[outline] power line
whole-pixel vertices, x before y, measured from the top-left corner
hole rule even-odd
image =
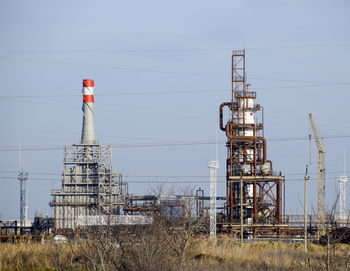
[[[123,178],[127,180],[132,179],[144,178],[161,179],[208,179],[208,175],[128,175],[122,174]],[[57,181],[60,179],[34,177],[36,176],[59,176],[63,174],[57,173],[50,173],[52,174],[44,173],[36,173],[28,172],[32,179],[37,180],[35,179],[42,180],[53,180]],[[337,171],[339,172],[328,172],[328,178],[332,178],[336,177],[340,174],[344,172],[341,171]],[[302,179],[302,174],[290,174],[286,173],[283,175],[288,177],[286,178],[289,179],[288,176],[300,176],[300,179]],[[2,173],[10,173],[12,174],[16,172],[8,171],[0,171]],[[219,178],[224,178],[227,176],[223,175],[218,175]],[[8,176],[2,176],[5,178],[14,178],[16,177]],[[309,175],[313,175],[317,176],[317,173],[313,173]],[[135,181],[130,181],[133,182]]]
[[[159,180],[135,181],[128,181],[128,184],[209,184],[209,176],[207,176],[208,180],[206,181],[163,181]],[[29,178],[29,180],[34,181],[52,181],[61,182],[61,179],[53,178]],[[297,181],[303,182],[301,181],[303,181],[302,177],[300,178],[286,178],[286,182]],[[0,179],[17,180],[17,177],[13,176],[0,176]],[[226,183],[226,180],[222,180],[216,182],[220,183]],[[319,180],[316,178],[310,178],[310,180]]]
[[[119,66],[108,66],[94,65],[77,63],[65,62],[49,60],[35,59],[12,57],[0,56],[0,58],[4,59],[15,60],[32,62],[45,63],[49,63],[62,65],[66,65],[82,67],[88,67],[100,69],[115,70],[119,70],[137,72],[159,73],[164,74],[169,74],[189,76],[197,76],[214,77],[227,78],[230,76],[215,74],[195,73],[172,71],[156,70],[141,68],[117,67]],[[257,46],[255,49],[262,49],[263,47],[258,48]],[[319,86],[324,86],[322,85],[316,85]],[[328,84],[331,85],[335,85],[333,84]],[[349,83],[344,83],[347,84]],[[295,86],[290,86],[293,87]]]
[[[301,45],[296,45],[278,46],[265,46],[255,47],[251,47],[245,48],[248,50],[256,50],[275,49],[290,49],[309,48],[318,48],[337,47],[346,47],[350,46],[350,43],[340,43],[338,44],[327,44]]]
[[[152,143],[147,143],[125,144],[106,144],[112,146],[112,148],[133,148],[156,147],[164,147],[183,146],[206,145],[212,145],[217,143],[225,143],[225,140],[220,140],[216,141],[190,141],[174,142]],[[22,145],[22,151],[42,151],[57,150],[61,150],[65,147],[61,146],[29,146],[23,147]],[[308,137],[304,136],[302,137],[287,137],[275,138],[267,139],[268,142],[293,141],[299,141],[308,140]],[[326,139],[349,138],[350,135],[346,134],[344,135],[333,135],[325,136],[322,138]],[[7,147],[0,147],[0,151],[18,151],[18,146],[9,146]]]
[[[186,76],[195,76],[214,77],[225,78],[228,76],[220,75],[207,74],[197,73],[188,73],[173,71],[154,70],[150,69],[138,68],[132,68],[113,66],[105,66],[97,65],[83,64],[67,62],[56,61],[48,60],[44,60],[32,59],[24,58],[10,57],[0,56],[0,58],[4,59],[15,60],[32,62],[45,63],[64,65],[74,66],[79,67],[87,67],[99,69],[110,70],[120,70],[125,71],[140,72],[155,73],[166,74],[170,74]]]
[[[227,51],[232,51],[233,46],[229,48],[173,48],[139,49],[1,49],[0,53],[167,53],[171,52],[175,53],[188,52],[204,52]],[[255,50],[278,49],[287,49],[310,48],[315,48],[338,47],[346,47],[350,46],[350,43],[340,43],[336,44],[321,44],[299,45],[273,46],[266,46],[246,47],[245,50]]]
[[[229,89],[215,89],[213,90],[188,90],[166,91],[150,91],[130,92],[108,93],[97,93],[93,96],[99,97],[100,96],[115,96],[134,95],[157,95],[162,94],[166,95],[171,94],[173,94],[200,93],[223,92],[230,91]],[[52,98],[71,97],[79,97],[82,95],[80,94],[58,94],[54,95],[1,95],[0,98]]]
[[[103,96],[117,96],[140,95],[163,95],[176,94],[199,93],[207,93],[226,92],[231,90],[229,89],[214,89],[212,90],[186,90],[164,91],[148,91],[130,92],[108,93],[98,93],[95,95],[96,97]],[[350,82],[342,82],[336,83],[337,82],[333,83],[308,84],[300,85],[295,85],[275,86],[255,88],[250,88],[253,90],[262,90],[277,89],[300,88],[317,87],[338,86],[342,86],[350,85]],[[56,94],[54,95],[0,95],[0,98],[57,98],[76,97],[80,97],[80,94]]]

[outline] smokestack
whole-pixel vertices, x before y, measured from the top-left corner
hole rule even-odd
[[[81,144],[93,144],[95,143],[94,122],[94,100],[93,93],[94,85],[94,81],[90,79],[84,79],[83,82],[83,88],[82,92],[83,96],[83,108],[82,106],[83,114],[83,124],[82,129]]]

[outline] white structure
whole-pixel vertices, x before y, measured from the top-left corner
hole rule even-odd
[[[210,220],[210,236],[215,238],[216,234],[216,199],[217,195],[216,191],[217,185],[217,170],[219,167],[219,161],[209,161],[208,168],[209,166],[210,172],[210,208],[209,212]]]
[[[20,225],[21,227],[25,227],[27,224],[27,209],[26,190],[26,181],[28,178],[28,173],[24,173],[23,170],[23,164],[21,152],[21,144],[19,144],[19,172],[18,179],[20,182]]]
[[[255,113],[258,107],[255,103],[256,94],[249,91],[250,84],[246,84],[245,94],[240,92],[236,93],[237,98],[238,102],[238,118],[235,120],[240,124],[245,125],[244,129],[238,131],[237,136],[250,137],[256,136],[256,122]],[[254,161],[254,149],[255,148],[251,147],[246,150],[246,163],[241,165],[235,166],[240,168],[242,175],[250,175],[254,172],[252,163],[248,163]],[[245,204],[244,209],[251,209],[247,212],[252,214],[253,204],[253,192],[254,192],[252,183],[245,183],[243,190],[243,197],[246,202],[250,204]],[[261,171],[266,175],[270,174],[270,168],[269,164],[265,164],[261,166]],[[244,162],[244,154],[240,150],[239,158],[239,162]],[[247,224],[252,224],[252,217],[247,218]]]
[[[346,154],[344,149],[344,174],[339,177],[339,192],[340,214],[340,220],[344,221],[348,219],[346,208],[346,184],[348,181],[348,177],[346,174]]]
[[[95,143],[94,122],[94,98],[93,94],[94,88],[94,81],[89,79],[85,79],[84,81],[83,79],[83,87],[82,91],[83,97],[83,108],[82,106],[83,114],[83,123],[82,127],[81,144],[91,144]]]
[[[77,225],[82,226],[88,226],[109,225],[143,225],[150,224],[153,222],[153,218],[149,216],[139,215],[112,215],[110,216],[106,215],[103,215],[99,216],[79,216],[77,220]]]
[[[339,178],[339,202],[340,206],[339,219],[343,221],[347,220],[346,203],[346,184],[348,181],[348,176],[345,175],[345,172],[343,176],[342,174]]]
[[[251,97],[249,94],[245,97],[241,97],[238,101],[238,119],[237,119],[239,124],[250,124],[253,126],[247,127],[238,134],[241,136],[254,136],[254,132],[255,116],[255,111],[256,106],[254,102],[255,98],[252,94]],[[249,90],[250,84],[247,84],[246,89],[247,93],[250,93]],[[238,95],[239,97],[243,94],[239,93]]]
[[[335,219],[339,222],[347,223],[349,218],[346,208],[346,185],[348,181],[348,177],[346,174],[346,164],[345,149],[344,152],[344,174],[340,176],[338,180],[339,184],[339,214],[336,214],[336,215]]]
[[[24,173],[23,170],[19,172],[18,179],[20,182],[20,225],[21,227],[25,227],[26,226],[27,218],[27,209],[26,190],[26,181],[28,178],[28,173]]]
[[[50,206],[54,207],[55,225],[56,229],[63,228],[68,228],[73,229],[77,227],[78,218],[82,216],[88,217],[92,216],[115,215],[120,213],[120,208],[123,203],[121,195],[121,175],[113,172],[112,165],[112,150],[111,145],[102,145],[97,143],[95,139],[94,126],[94,114],[93,107],[94,103],[93,90],[94,84],[93,80],[87,79],[83,81],[83,124],[81,140],[81,144],[67,145],[64,149],[64,170],[62,174],[62,185],[61,189],[52,191],[53,200],[51,201]]]

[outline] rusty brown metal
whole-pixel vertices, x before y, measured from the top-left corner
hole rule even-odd
[[[281,175],[274,175],[271,161],[267,159],[267,153],[266,140],[264,137],[263,114],[261,117],[261,123],[257,122],[254,114],[259,112],[262,108],[259,104],[255,104],[256,92],[248,90],[250,86],[246,81],[245,50],[234,50],[232,56],[232,92],[231,101],[222,103],[219,108],[219,115],[220,119],[219,124],[220,129],[225,132],[227,137],[226,184],[226,206],[223,224],[228,225],[229,230],[234,230],[239,227],[240,211],[241,204],[243,204],[244,216],[245,232],[254,236],[268,234],[282,235],[282,227],[277,225],[282,225],[282,203],[284,206],[282,185],[284,184],[284,177]],[[239,176],[242,176],[243,182],[243,203],[240,202],[240,189]],[[229,111],[229,118],[224,126],[224,110]],[[269,168],[267,172],[262,169],[268,167]]]

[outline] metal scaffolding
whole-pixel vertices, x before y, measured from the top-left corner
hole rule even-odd
[[[216,226],[217,228],[216,221],[216,211],[217,213],[216,206],[216,200],[217,194],[216,190],[217,186],[217,170],[219,167],[219,161],[210,161],[208,166],[210,170],[210,209],[209,213],[210,219],[210,236],[215,238],[216,234]]]
[[[22,169],[21,170],[18,176],[18,180],[20,181],[20,225],[21,227],[25,227],[26,226],[27,218],[27,209],[26,190],[26,181],[28,178],[28,173],[24,173]]]
[[[268,232],[271,234],[281,235],[282,211],[282,186],[284,182],[284,177],[280,174],[274,174],[271,161],[267,160],[266,142],[263,131],[263,114],[259,123],[255,115],[261,108],[259,104],[255,104],[256,92],[250,91],[247,82],[245,70],[245,50],[235,50],[232,55],[232,98],[230,102],[222,103],[220,107],[220,129],[226,132],[227,139],[226,186],[226,207],[225,218],[221,225],[221,229],[235,232],[242,231],[241,227],[244,223],[244,229],[247,236],[255,236],[262,235]],[[230,112],[229,119],[224,127],[224,108],[228,108]]]
[[[28,178],[28,173],[24,173],[23,169],[22,150],[21,146],[21,142],[19,142],[19,170],[18,179],[20,182],[20,218],[21,234],[25,233],[24,232],[23,230],[26,225],[27,221],[27,212],[28,208],[27,206],[26,187],[26,182]]]
[[[53,190],[51,194],[54,197],[49,206],[54,207],[55,223],[56,229],[63,228],[67,228],[74,229],[77,225],[77,221],[78,217],[83,216],[110,215],[120,213],[120,207],[123,203],[122,196],[122,182],[121,175],[113,172],[112,167],[112,150],[111,145],[89,144],[76,144],[74,145],[66,145],[64,148],[64,170],[62,176],[62,188],[59,190]]]
[[[339,203],[340,207],[339,210],[340,218],[342,221],[346,221],[348,217],[347,215],[346,206],[346,184],[348,181],[348,176],[347,176],[344,174],[339,177]]]

